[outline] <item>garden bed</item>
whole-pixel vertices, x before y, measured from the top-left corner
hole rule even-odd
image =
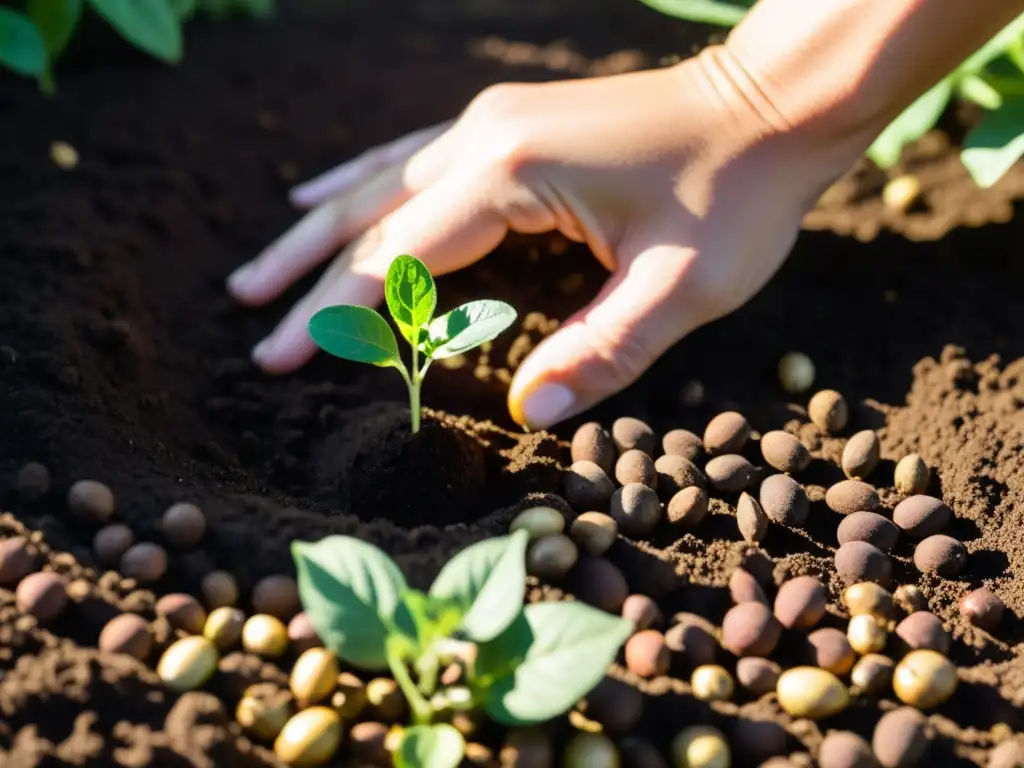
[[[263,575],[293,572],[289,543],[343,532],[374,542],[395,556],[413,583],[424,586],[451,554],[477,539],[504,532],[516,509],[557,489],[573,429],[586,419],[642,418],[659,433],[681,426],[699,433],[718,411],[739,409],[760,433],[785,427],[801,435],[817,460],[804,478],[816,522],[805,531],[773,530],[763,546],[775,561],[775,581],[805,573],[823,576],[837,598],[841,590],[832,563],[837,518],[822,502],[845,442],[807,425],[806,396],[789,397],[779,389],[774,365],[791,348],[810,354],[817,367],[816,385],[841,390],[852,405],[851,429],[877,429],[885,460],[877,484],[903,454],[918,451],[934,470],[933,488],[956,512],[952,530],[971,552],[967,571],[954,581],[918,575],[905,557],[896,561],[897,578],[921,584],[934,611],[951,624],[962,688],[934,715],[934,758],[944,765],[983,764],[1002,723],[1023,729],[1024,684],[1024,334],[1020,318],[1024,221],[1013,201],[1024,192],[1020,167],[990,190],[974,189],[944,134],[934,134],[909,152],[905,163],[924,183],[923,205],[897,216],[879,202],[880,179],[865,166],[843,180],[809,224],[786,267],[750,305],[679,344],[631,389],[553,434],[522,435],[504,409],[507,378],[531,345],[589,298],[604,277],[584,248],[548,238],[512,238],[477,267],[438,280],[444,309],[486,295],[517,307],[522,326],[456,365],[437,368],[425,384],[424,402],[434,409],[416,445],[395,432],[405,415],[403,384],[394,374],[322,356],[294,376],[268,379],[248,363],[247,352],[310,282],[263,311],[238,308],[225,296],[223,278],[295,220],[284,198],[289,184],[381,141],[450,116],[486,84],[509,79],[538,80],[651,66],[694,41],[639,4],[626,23],[610,26],[597,17],[528,26],[493,19],[431,26],[411,21],[389,24],[339,13],[306,17],[286,12],[274,25],[195,25],[182,67],[161,67],[104,40],[72,51],[53,100],[6,76],[0,88],[0,440],[0,534],[32,536],[51,568],[73,583],[71,609],[45,628],[16,609],[12,592],[0,589],[0,751],[15,765],[273,765],[270,750],[239,735],[230,715],[243,682],[281,679],[282,672],[237,652],[203,693],[175,696],[140,662],[94,650],[99,630],[117,609],[151,615],[155,596],[196,591],[203,576],[216,568],[234,573],[244,596]],[[730,604],[727,583],[742,546],[726,497],[694,533],[632,544],[620,539],[610,555],[634,589],[659,599],[663,612],[696,611],[718,624]],[[151,588],[103,571],[90,549],[95,528],[67,516],[65,490],[81,477],[107,482],[116,495],[116,516],[141,540],[161,541],[160,515],[183,499],[201,506],[209,528],[198,550],[172,554],[167,574]],[[693,700],[679,675],[644,681],[616,670],[648,698],[637,730],[662,748],[682,726],[706,719],[730,733],[747,718],[773,720],[789,730],[786,753],[814,751],[820,728],[784,715],[772,697],[711,706]],[[998,589],[1011,614],[992,636],[965,626],[956,610],[960,595],[983,582]],[[46,464],[54,478],[52,492],[33,504],[18,498],[14,478],[27,460]],[[853,708],[824,725],[869,735],[883,705]],[[77,169],[62,171],[49,160],[53,140],[69,141],[82,157]]]

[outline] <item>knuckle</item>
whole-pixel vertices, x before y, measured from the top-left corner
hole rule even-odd
[[[589,319],[587,324],[604,365],[607,384],[616,391],[626,388],[640,378],[657,356],[639,335],[626,329],[610,328],[605,324]]]

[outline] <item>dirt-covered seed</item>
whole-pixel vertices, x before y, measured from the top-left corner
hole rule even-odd
[[[847,638],[851,647],[857,654],[863,655],[879,652],[884,649],[887,638],[887,632],[885,624],[878,617],[868,614],[852,616],[847,629]]]
[[[293,714],[293,700],[290,693],[270,683],[258,683],[245,690],[235,710],[235,719],[247,732],[262,740],[271,740],[276,738]]]
[[[735,685],[731,674],[722,666],[711,664],[701,666],[695,669],[691,677],[691,688],[695,698],[705,701],[728,701],[734,693]]]
[[[915,585],[901,585],[894,592],[894,599],[903,611],[908,614],[928,609],[928,604],[927,599],[921,589]]]
[[[934,574],[947,578],[954,577],[962,571],[967,561],[967,551],[963,544],[958,540],[944,534],[936,534],[926,538],[919,542],[914,551],[913,560],[916,568],[923,573]]]
[[[959,610],[961,615],[966,621],[987,631],[995,630],[1001,622],[1005,611],[1005,604],[999,596],[987,588],[979,588],[965,595],[959,603]]]
[[[526,568],[528,573],[546,581],[558,581],[565,577],[577,562],[579,554],[576,544],[567,536],[563,534],[551,534],[536,541],[527,549]]]
[[[878,768],[870,746],[867,741],[860,736],[850,731],[830,731],[822,741],[818,751],[817,764],[820,768]]]
[[[873,732],[872,747],[876,759],[883,768],[912,768],[920,763],[928,749],[929,741],[927,734],[925,717],[917,710],[911,707],[901,707],[884,714],[878,721]]]
[[[232,574],[224,571],[213,571],[203,577],[200,587],[204,602],[210,610],[224,606],[234,606],[237,602],[239,594],[237,582]]]
[[[891,658],[877,653],[870,653],[865,655],[856,662],[850,674],[851,685],[857,695],[879,696],[885,693],[890,689],[895,663]]]
[[[875,582],[884,585],[889,583],[891,576],[892,563],[890,558],[878,548],[866,542],[860,541],[850,541],[840,546],[836,552],[834,560],[836,569],[840,576],[849,584],[867,581]]]
[[[537,540],[547,535],[563,533],[565,528],[565,519],[560,511],[548,506],[538,506],[526,509],[520,512],[512,519],[509,530],[513,533],[519,530],[527,531],[529,540]]]
[[[258,613],[265,613],[286,621],[295,615],[301,608],[297,582],[292,576],[278,574],[265,577],[256,583],[253,589],[251,599],[254,610]]]
[[[621,570],[608,560],[602,557],[588,556],[580,558],[570,577],[568,586],[573,594],[579,599],[609,613],[618,614],[630,592],[628,584]]]
[[[728,493],[737,493],[748,487],[754,474],[754,466],[744,457],[737,454],[725,454],[717,456],[709,461],[705,468],[708,481],[717,490]]]
[[[245,622],[245,614],[239,609],[229,606],[222,606],[211,611],[202,630],[202,634],[210,640],[222,651],[226,650],[234,646],[240,640]]]
[[[843,518],[838,527],[837,532],[838,541],[841,545],[851,541],[866,541],[886,553],[891,552],[895,547],[899,537],[900,529],[885,517],[875,512],[857,511]]]
[[[130,613],[122,613],[110,620],[102,629],[99,636],[97,646],[102,652],[126,654],[142,661],[148,657],[153,645],[153,638],[146,621],[140,616]]]
[[[113,567],[120,561],[124,554],[135,542],[135,535],[127,525],[119,523],[103,526],[95,535],[93,539],[93,550],[101,564],[108,567]]]
[[[862,430],[853,435],[845,445],[841,459],[841,466],[848,478],[857,479],[867,478],[877,466],[880,460],[880,444],[876,433],[872,430]]]
[[[795,527],[800,527],[805,523],[809,512],[809,501],[804,487],[787,474],[775,474],[764,479],[760,486],[759,498],[762,509],[769,519],[777,524]]]
[[[939,499],[925,495],[919,494],[908,497],[897,504],[893,511],[893,522],[911,538],[922,539],[941,532],[948,524],[952,517],[952,512],[948,506]]]
[[[641,719],[644,710],[645,696],[638,688],[606,675],[586,696],[581,710],[587,718],[602,725],[606,733],[621,734],[631,731]]]
[[[166,510],[161,521],[161,525],[165,538],[175,547],[181,549],[190,549],[196,546],[203,538],[206,528],[206,519],[199,507],[191,503],[181,502],[173,505]]]
[[[619,455],[633,449],[639,450],[651,456],[655,454],[657,442],[655,434],[651,427],[641,420],[633,417],[620,417],[613,422],[611,432],[612,440]]]
[[[768,659],[757,657],[746,657],[738,660],[736,667],[736,678],[740,686],[755,696],[760,696],[775,690],[779,677],[782,673],[782,668],[775,662]]]
[[[95,523],[106,523],[115,512],[115,502],[113,492],[106,484],[93,480],[81,480],[76,482],[70,487],[67,497],[67,505],[71,515],[84,522]]]
[[[826,627],[811,632],[807,637],[808,655],[808,662],[813,665],[829,671],[838,676],[845,675],[852,667],[857,658],[846,635],[836,628]]]
[[[748,493],[743,492],[737,504],[737,524],[741,535],[747,543],[754,544],[763,540],[767,534],[768,530],[769,519],[758,501]]]
[[[680,490],[670,499],[666,507],[666,515],[670,523],[686,530],[694,530],[706,516],[709,506],[709,497],[705,489],[694,486]]]
[[[190,595],[182,593],[171,593],[162,597],[156,602],[155,609],[158,616],[163,616],[173,628],[182,630],[191,634],[201,634],[207,619],[207,613],[197,599]]]
[[[735,606],[726,613],[722,626],[722,646],[737,656],[768,656],[775,648],[781,636],[781,625],[766,605],[758,602],[746,602]]]
[[[339,714],[329,707],[315,706],[304,710],[291,717],[285,724],[274,742],[274,752],[277,758],[289,766],[316,766],[325,764],[334,756],[342,740],[342,723]]]
[[[45,466],[36,462],[28,462],[21,468],[16,479],[16,488],[22,500],[30,503],[36,501],[49,492],[51,485],[51,474]]]
[[[785,627],[791,629],[809,629],[817,625],[824,616],[829,595],[823,584],[813,576],[806,575],[790,579],[782,584],[778,590],[774,604],[775,617]]]
[[[753,546],[739,548],[736,552],[739,566],[751,573],[763,586],[773,586],[774,563],[764,550]]]
[[[219,659],[218,651],[211,641],[200,635],[191,635],[176,641],[164,651],[158,663],[156,672],[163,682],[173,690],[181,692],[199,688],[210,678],[217,667]]]
[[[36,569],[38,561],[28,540],[22,536],[16,536],[0,541],[0,586],[9,586],[17,583]]]
[[[662,621],[662,613],[656,602],[647,595],[637,594],[631,594],[622,605],[621,615],[628,620],[632,621],[637,631],[645,630],[659,625]]]
[[[669,650],[666,645],[664,636],[656,630],[643,630],[633,635],[625,644],[625,658],[627,668],[633,673],[646,678],[661,676],[667,673],[671,659]]]
[[[801,666],[784,671],[778,680],[777,691],[779,703],[784,710],[793,717],[807,718],[815,720],[830,717],[846,709],[850,701],[849,692],[836,675],[819,667]]]
[[[729,585],[730,596],[735,604],[754,601],[768,605],[769,601],[759,582],[745,569],[736,567],[730,576]]]
[[[65,584],[56,574],[49,572],[37,572],[28,575],[19,582],[15,591],[15,601],[18,609],[33,616],[42,622],[48,622],[57,618],[67,608],[68,598]]]
[[[810,464],[811,456],[808,450],[796,436],[781,430],[774,430],[766,433],[761,437],[760,445],[763,458],[768,465],[781,472],[790,473],[797,473],[806,469]]]
[[[843,601],[852,616],[869,615],[887,619],[891,616],[893,609],[893,596],[885,589],[879,585],[872,582],[860,582],[847,587],[843,594]]]
[[[717,654],[718,642],[713,633],[713,628],[702,618],[692,614],[676,615],[677,623],[665,633],[665,644],[674,654],[678,654],[687,666],[693,667],[714,663]]]
[[[616,521],[619,531],[625,536],[632,538],[642,538],[651,533],[663,518],[663,513],[661,503],[656,492],[646,485],[639,483],[629,483],[618,489],[613,493],[609,507],[609,515]]]
[[[677,455],[694,462],[702,458],[704,453],[703,443],[700,437],[691,431],[683,429],[675,429],[666,433],[662,439],[663,453],[669,455]]]
[[[594,462],[584,460],[574,462],[564,474],[562,480],[563,493],[570,505],[577,511],[607,511],[615,486],[613,482],[602,468]]]
[[[562,765],[566,768],[620,768],[621,762],[617,748],[613,740],[603,733],[580,732],[574,735],[567,743],[564,752]]]
[[[657,474],[657,488],[659,496],[662,500],[667,501],[682,490],[691,487],[705,488],[707,484],[707,479],[702,471],[689,460],[681,456],[667,454],[658,458],[654,463],[655,470]]]
[[[958,680],[955,666],[943,654],[927,649],[912,650],[896,665],[893,677],[893,690],[902,702],[920,709],[929,709],[940,705],[950,698],[957,688]]]
[[[123,575],[144,584],[149,584],[159,581],[166,572],[168,563],[167,554],[163,547],[150,542],[141,542],[133,545],[126,550],[121,558],[120,569]]]
[[[940,618],[934,614],[927,611],[917,611],[904,619],[896,626],[895,633],[906,645],[910,650],[927,649],[943,654],[948,653],[951,643],[950,635],[945,629]]]
[[[904,456],[897,464],[894,471],[894,484],[897,491],[904,496],[909,496],[917,494],[923,494],[927,489],[930,479],[930,471],[927,465],[919,454],[914,453]]]
[[[248,651],[264,657],[273,658],[283,655],[288,646],[287,628],[277,617],[266,614],[255,614],[245,621],[242,630],[242,646]]]
[[[1024,743],[1018,739],[1010,739],[999,744],[990,751],[987,759],[986,768],[1022,768],[1024,764]]]
[[[848,515],[858,511],[876,511],[881,503],[877,492],[874,487],[860,480],[848,479],[835,484],[828,489],[825,499],[827,506],[834,511],[844,515]]]
[[[305,611],[300,611],[288,622],[287,629],[289,641],[295,652],[300,654],[311,648],[323,646],[323,644]]]
[[[806,354],[796,351],[789,351],[780,358],[777,371],[780,384],[787,393],[794,394],[800,394],[810,389],[814,382],[815,374],[815,368],[813,362]]]
[[[610,515],[601,512],[591,511],[579,515],[570,527],[569,535],[581,550],[592,555],[602,555],[615,543],[618,533],[618,525]]]
[[[831,434],[836,434],[842,431],[848,423],[849,413],[848,406],[843,396],[836,390],[820,390],[811,397],[808,407],[808,414],[812,422],[820,429]]]
[[[368,704],[368,699],[366,691],[366,686],[361,679],[351,672],[343,672],[338,675],[336,682],[336,689],[331,699],[331,704],[341,715],[345,720],[352,720],[359,717]]]
[[[504,744],[499,754],[499,760],[502,768],[531,768],[535,766],[539,768],[552,768],[555,764],[555,756],[551,741],[542,727],[519,727],[510,729],[506,735]]]
[[[578,428],[571,441],[570,450],[573,462],[587,461],[595,464],[603,469],[607,473],[611,474],[614,464],[616,455],[614,443],[608,431],[597,422],[588,422]]]
[[[658,476],[653,458],[646,453],[637,449],[631,449],[623,453],[618,459],[614,468],[614,477],[619,484],[624,485],[631,483],[638,483],[653,489],[657,488]]]
[[[735,454],[742,450],[750,436],[752,429],[747,419],[740,413],[733,411],[728,411],[717,414],[708,424],[703,435],[703,447],[711,457],[727,454]]]
[[[366,686],[366,694],[368,703],[385,722],[397,722],[403,715],[407,708],[405,699],[396,681],[390,678],[378,677],[370,680]]]
[[[722,732],[712,726],[691,726],[680,732],[672,741],[670,751],[675,768],[728,768],[732,763],[732,757],[728,743]]]
[[[311,648],[302,653],[295,662],[289,678],[289,687],[300,707],[305,707],[319,702],[328,697],[333,691],[340,671],[338,659],[334,652],[325,648]]]

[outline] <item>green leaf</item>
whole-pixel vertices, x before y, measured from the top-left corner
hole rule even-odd
[[[183,47],[180,21],[168,0],[89,0],[95,10],[130,43],[139,49],[167,63],[176,64],[182,59]]]
[[[314,543],[293,541],[292,552],[296,564],[301,602],[313,627],[326,646],[336,652],[340,658],[365,669],[382,669],[387,666],[386,644],[395,611],[407,587],[401,571],[385,553],[373,546],[356,538],[341,536],[330,536]]]
[[[361,306],[339,305],[324,308],[315,313],[308,322],[308,330],[315,343],[328,353],[343,359],[372,364],[381,367],[398,367],[402,365],[394,333],[383,317],[373,309]]]
[[[465,612],[455,600],[439,597],[429,596],[418,590],[409,590],[404,593],[401,602],[395,611],[394,624],[397,629],[414,641],[418,649],[422,652],[429,648],[437,639],[449,637],[461,623]]]
[[[47,70],[47,56],[45,43],[35,25],[23,14],[0,6],[0,63],[20,75],[39,78],[44,76]]]
[[[432,321],[429,327],[429,340],[425,349],[431,358],[438,359],[449,357],[465,352],[496,337],[513,323],[517,316],[516,311],[509,305],[497,300],[478,300],[463,305]]]
[[[455,600],[466,612],[460,625],[472,641],[487,642],[504,631],[521,611],[525,592],[525,557],[528,534],[524,529],[510,535],[484,540],[464,549],[445,565],[430,588],[430,596]]]
[[[746,14],[750,7],[754,4],[755,0],[736,0],[732,2],[724,2],[720,0],[641,0],[648,6],[664,14],[690,21],[729,27],[736,25]]]
[[[899,159],[903,147],[921,137],[933,127],[945,109],[952,93],[953,79],[948,77],[939,82],[921,96],[883,130],[867,151],[867,156],[881,168],[886,169],[894,165]]]
[[[1024,14],[1021,14],[1008,24],[979,49],[965,60],[956,70],[958,74],[973,73],[981,72],[989,63],[1009,50],[1024,33]]]
[[[190,20],[194,15],[197,9],[198,0],[170,0],[171,8],[178,19],[184,22]]]
[[[82,0],[28,0],[26,8],[29,16],[35,24],[45,44],[50,62],[56,60],[67,46],[80,20],[82,8]]]
[[[979,187],[989,187],[996,183],[1024,153],[1024,96],[1011,96],[1006,98],[1000,108],[987,114],[966,136],[961,153],[961,160]]]
[[[476,662],[476,673],[484,690],[485,710],[495,721],[506,725],[522,725],[544,721],[565,712],[592,689],[601,680],[620,647],[633,632],[633,623],[581,603],[539,603],[528,605],[507,630],[492,641],[480,645]]]
[[[394,756],[395,768],[455,768],[461,763],[465,750],[465,742],[460,732],[452,726],[447,724],[411,726],[403,731],[402,739]]]
[[[970,74],[957,82],[957,89],[961,97],[977,104],[985,109],[990,110],[998,109],[1003,101],[1003,97],[998,90],[982,78],[976,75]]]
[[[389,268],[385,283],[385,293],[387,305],[402,334],[410,344],[418,344],[421,329],[429,323],[436,307],[437,294],[433,279],[424,263],[411,256],[402,255],[395,258]]]

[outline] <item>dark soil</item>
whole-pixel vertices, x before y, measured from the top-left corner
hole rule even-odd
[[[433,408],[418,442],[405,433],[404,385],[395,373],[321,358],[293,377],[267,378],[248,363],[247,352],[311,281],[263,311],[236,308],[223,293],[223,278],[296,219],[284,199],[289,184],[376,143],[450,116],[488,83],[605,73],[657,65],[660,57],[705,39],[704,32],[671,24],[638,7],[532,26],[496,20],[391,23],[334,12],[308,17],[290,13],[271,25],[194,25],[183,66],[159,67],[98,33],[73,50],[52,101],[12,77],[0,84],[0,449],[0,534],[30,534],[49,566],[72,582],[72,607],[57,623],[43,628],[15,608],[12,592],[0,589],[0,755],[17,768],[50,765],[260,765],[274,762],[265,748],[251,744],[230,720],[234,702],[246,682],[281,679],[281,670],[241,653],[224,658],[208,693],[172,696],[142,664],[94,651],[100,627],[118,609],[153,617],[154,595],[194,588],[215,567],[236,573],[245,594],[260,575],[291,571],[289,543],[336,533],[360,536],[389,550],[416,584],[426,584],[451,552],[503,528],[526,496],[553,490],[575,422],[549,434],[521,435],[503,410],[508,376],[532,345],[593,294],[603,275],[585,250],[559,240],[512,238],[481,265],[438,281],[443,306],[486,295],[514,303],[523,324],[489,348],[431,372],[423,397]],[[639,383],[584,418],[642,417],[660,432],[679,426],[701,433],[710,416],[729,407],[744,412],[759,432],[782,427],[800,433],[816,459],[804,476],[813,504],[808,532],[774,530],[764,547],[775,559],[775,581],[801,573],[823,574],[839,594],[832,564],[838,518],[823,505],[824,489],[836,479],[843,442],[806,425],[805,398],[786,398],[775,381],[775,362],[788,349],[803,349],[817,365],[817,385],[839,389],[855,407],[850,429],[878,428],[884,463],[873,476],[890,508],[892,462],[916,450],[935,468],[934,488],[957,514],[953,529],[971,551],[967,574],[956,580],[918,578],[902,549],[896,575],[922,585],[936,610],[953,625],[964,685],[933,720],[941,765],[982,764],[1002,722],[1021,729],[1024,682],[1024,333],[1021,322],[1024,220],[1011,201],[1024,191],[1024,173],[1018,168],[992,190],[974,190],[944,134],[936,133],[908,152],[904,163],[923,180],[924,204],[906,215],[891,214],[877,200],[883,178],[864,163],[813,213],[790,261],[762,294],[736,314],[696,333],[667,354]],[[726,583],[742,549],[729,499],[717,499],[696,534],[615,546],[611,554],[635,589],[658,597],[664,612],[695,611],[719,622],[729,604]],[[169,572],[152,592],[97,566],[89,549],[94,529],[69,519],[62,499],[72,481],[87,477],[109,482],[117,497],[117,516],[142,540],[160,540],[158,518],[173,501],[190,500],[204,508],[210,529],[199,551],[173,555]],[[683,680],[669,677],[640,686],[650,695],[640,729],[662,747],[683,724],[709,717],[733,733],[750,719],[773,719],[790,729],[789,750],[814,750],[820,732],[781,715],[772,699],[711,707],[693,701]],[[1012,613],[994,637],[962,625],[955,611],[958,596],[983,583],[997,589]],[[45,463],[55,475],[51,494],[27,505],[13,493],[16,470],[29,459]],[[860,706],[826,724],[869,734],[879,710]],[[49,161],[49,143],[60,138],[79,149],[79,168],[62,172]]]

